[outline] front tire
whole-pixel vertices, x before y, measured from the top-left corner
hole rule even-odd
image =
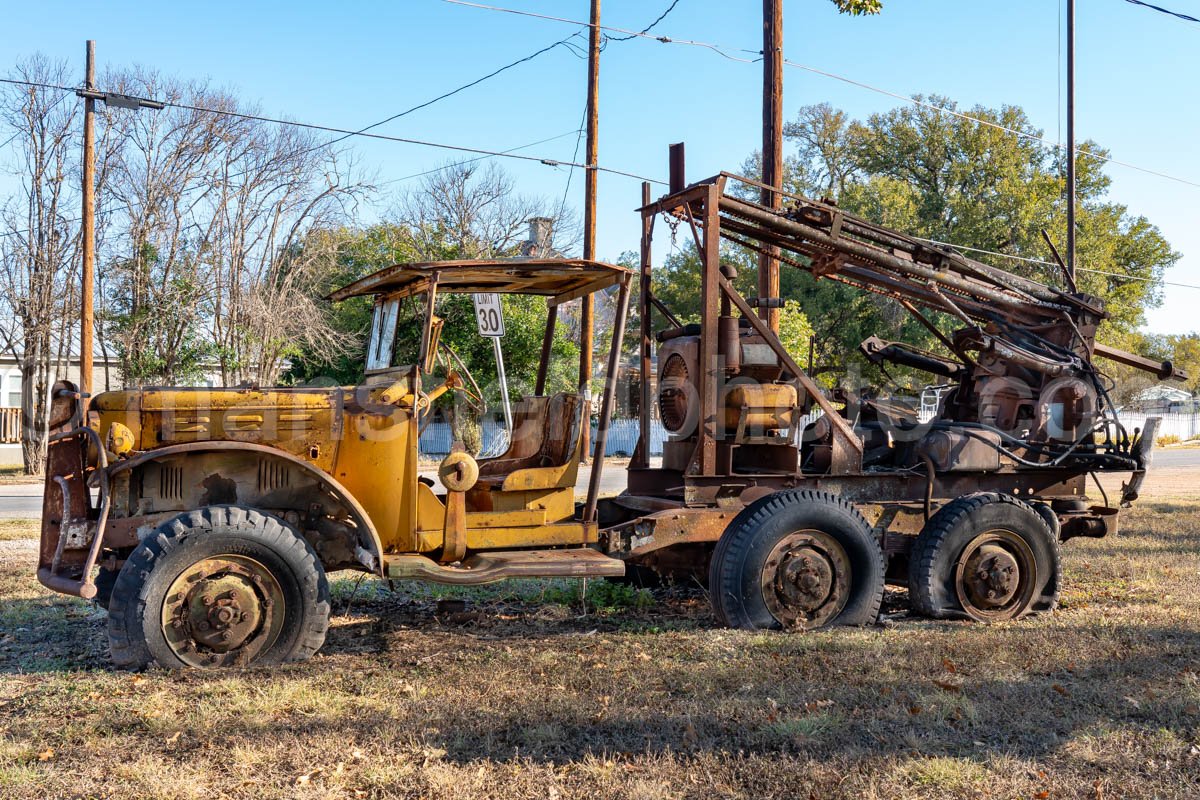
[[[745,629],[814,629],[831,625],[865,625],[877,621],[884,590],[884,562],[881,549],[868,523],[852,504],[823,491],[792,490],[773,493],[750,504],[733,520],[718,542],[710,564],[709,581],[710,598],[717,621],[724,626]]]
[[[109,635],[112,660],[119,666],[140,668],[155,664],[167,668],[269,665],[310,658],[323,644],[330,619],[329,585],[316,554],[299,533],[278,518],[250,509],[234,506],[213,506],[182,514],[161,525],[132,552],[117,576],[109,604]]]

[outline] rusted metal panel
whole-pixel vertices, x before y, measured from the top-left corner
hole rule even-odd
[[[541,295],[560,299],[568,295],[579,297],[583,293],[600,290],[616,284],[630,271],[623,267],[602,262],[582,259],[557,259],[516,258],[504,260],[454,260],[438,262],[404,263],[385,268],[329,294],[329,300],[338,301],[362,295],[385,294],[391,296],[408,296],[424,294],[435,277],[441,291],[459,293],[503,293]]]

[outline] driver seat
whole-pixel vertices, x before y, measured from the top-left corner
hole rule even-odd
[[[529,397],[520,402],[514,414],[514,432],[507,451],[498,458],[479,460],[480,476],[477,484],[491,490],[500,489],[511,474],[519,470],[560,468],[568,464],[575,456],[579,444],[583,405],[581,395],[563,392],[549,397]],[[564,473],[559,483],[571,476]]]

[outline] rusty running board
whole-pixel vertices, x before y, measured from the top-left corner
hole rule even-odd
[[[517,577],[621,577],[625,571],[624,562],[588,548],[571,548],[558,550],[506,551],[474,554],[465,559],[460,566],[443,566],[424,556],[415,554],[385,556],[387,577],[394,579],[417,579],[453,585],[479,585]]]

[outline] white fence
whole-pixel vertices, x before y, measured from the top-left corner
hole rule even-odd
[[[637,419],[614,419],[609,426],[605,455],[613,457],[631,457],[637,444],[639,423]],[[447,423],[430,423],[419,437],[419,453],[428,457],[441,457],[448,453],[453,441],[451,426]],[[651,420],[650,457],[663,455],[663,444],[669,436],[660,421]],[[488,453],[498,437],[503,435],[503,425],[489,420],[483,423],[483,446],[481,452]],[[801,418],[798,427],[802,430],[822,414],[818,408]],[[593,423],[591,441],[595,441],[598,427]]]
[[[1160,418],[1157,437],[1175,436],[1184,441],[1200,436],[1200,414],[1194,413],[1160,413],[1144,414],[1128,412],[1122,412],[1117,415],[1121,423],[1132,436],[1134,429],[1143,429],[1147,418],[1155,416]]]
[[[627,457],[632,455],[638,439],[638,421],[634,419],[614,419],[609,428],[606,447],[606,456]],[[440,457],[448,453],[453,441],[451,426],[447,423],[430,423],[421,434],[419,440],[419,451],[423,456]],[[498,437],[503,435],[503,424],[485,420],[483,427],[483,452],[489,452]],[[650,456],[662,456],[662,446],[668,434],[659,422],[655,421],[651,425]],[[592,441],[596,440],[597,426],[592,424]]]

